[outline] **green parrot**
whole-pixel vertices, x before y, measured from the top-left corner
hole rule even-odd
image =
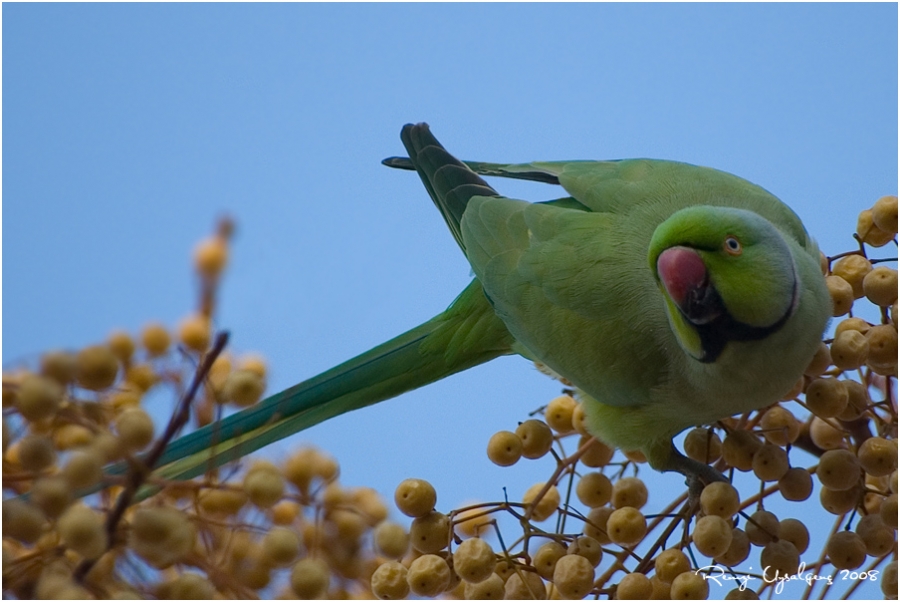
[[[715,470],[678,453],[671,439],[684,429],[771,404],[792,388],[816,351],[832,311],[819,262],[819,251],[795,213],[767,191],[733,175],[708,168],[661,160],[539,162],[510,165],[459,161],[447,152],[424,124],[406,125],[400,135],[409,157],[385,159],[385,165],[416,171],[477,276],[444,312],[392,340],[246,409],[171,442],[157,464],[157,476],[179,479],[190,478],[337,415],[382,401],[506,354],[516,353],[545,365],[574,384],[585,407],[590,432],[613,447],[642,451],[656,471],[677,471],[704,483],[721,477]],[[502,197],[479,174],[537,181],[561,186],[569,196],[539,204]]]

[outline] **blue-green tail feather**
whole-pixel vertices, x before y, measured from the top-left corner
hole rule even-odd
[[[489,305],[478,282],[474,280],[444,313],[399,336],[321,374],[272,396],[254,406],[198,430],[170,443],[157,464],[155,475],[171,479],[187,479],[242,457],[271,443],[343,413],[379,402],[511,352],[513,339]]]

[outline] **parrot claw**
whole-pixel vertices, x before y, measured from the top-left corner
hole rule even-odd
[[[690,500],[699,500],[700,494],[705,486],[716,481],[730,482],[725,476],[713,467],[682,455],[671,443],[667,447],[664,460],[658,463],[651,462],[651,466],[663,472],[678,472],[685,476],[689,494]]]

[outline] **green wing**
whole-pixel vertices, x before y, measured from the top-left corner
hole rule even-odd
[[[658,333],[668,326],[661,308],[646,315],[645,308],[660,294],[646,262],[646,248],[653,229],[644,224],[636,234],[625,216],[596,211],[575,194],[569,202],[531,203],[502,197],[472,170],[472,166],[486,173],[535,179],[561,176],[574,165],[599,165],[595,162],[535,163],[517,166],[460,162],[447,153],[424,124],[406,126],[401,135],[413,165],[453,230],[495,311],[509,329],[525,355],[539,359],[583,389],[600,396],[605,403],[618,406],[647,404],[649,390],[662,376],[666,363]],[[636,328],[651,337],[647,345],[628,345],[624,339],[633,336]],[[395,167],[398,160],[388,160]]]

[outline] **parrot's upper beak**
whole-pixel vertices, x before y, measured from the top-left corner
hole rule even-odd
[[[706,267],[701,257],[695,250],[685,247],[676,246],[665,250],[659,256],[657,262],[657,273],[669,296],[686,318],[695,325],[702,325],[711,322],[724,313],[724,307],[717,291],[709,279]]]

